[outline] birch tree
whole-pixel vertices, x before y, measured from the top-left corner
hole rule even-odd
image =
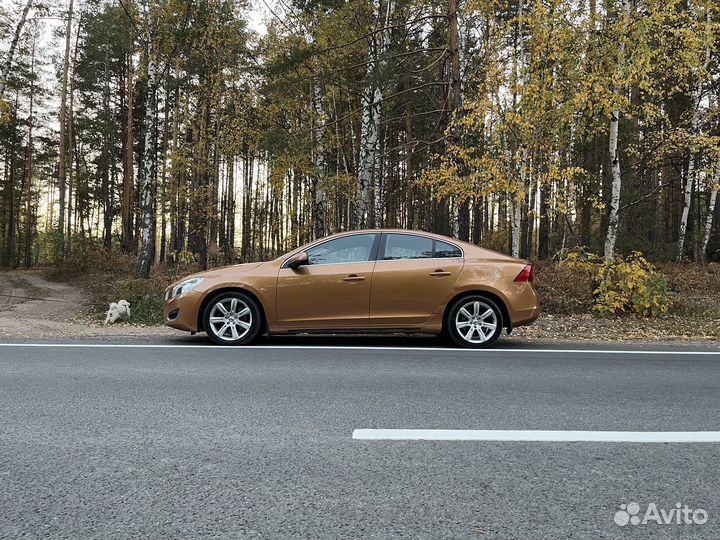
[[[684,189],[683,208],[680,221],[676,262],[680,262],[683,258],[688,221],[692,199],[692,194],[696,179],[697,163],[697,140],[700,135],[700,108],[704,95],[702,82],[697,80],[695,91],[691,91],[691,127],[688,165]],[[707,35],[704,54],[704,61],[701,70],[702,75],[708,73],[711,57],[711,51],[712,35]],[[710,10],[706,10],[706,16],[707,34],[711,26]],[[703,79],[697,73],[693,73],[692,79]]]
[[[367,226],[370,208],[374,205],[373,211],[375,221],[382,221],[382,217],[378,215],[382,211],[381,206],[373,202],[371,195],[371,190],[375,176],[376,156],[378,143],[381,108],[383,97],[379,74],[384,64],[385,56],[390,44],[390,22],[394,8],[394,0],[388,0],[384,21],[381,12],[380,0],[376,0],[377,24],[382,26],[371,33],[369,40],[369,60],[366,76],[366,87],[362,94],[362,118],[360,140],[360,151],[358,169],[359,200],[357,201],[354,220],[356,229]],[[375,195],[376,199],[380,196],[380,183],[379,178],[376,183]]]
[[[692,200],[692,192],[695,184],[697,149],[695,139],[699,133],[699,125],[697,104],[693,103],[692,118],[692,138],[689,147],[689,155],[687,171],[685,173],[685,181],[683,193],[683,207],[680,220],[676,261],[679,262],[683,259],[685,240],[689,213]]]
[[[618,233],[621,189],[622,184],[620,158],[618,146],[620,111],[618,107],[611,112],[608,141],[608,151],[611,168],[612,184],[609,205],[608,224],[604,248],[604,255],[608,260],[613,258]],[[625,60],[625,36],[621,35],[618,39],[618,64],[621,68]],[[629,29],[630,0],[623,0],[622,20],[624,21],[623,28]],[[616,83],[614,94],[618,99],[622,92],[622,87]]]
[[[324,157],[323,134],[323,129],[322,125],[325,120],[321,90],[318,84],[313,84],[313,106],[315,114],[313,130],[313,139],[314,147],[312,153],[313,169],[313,196],[314,238],[320,238],[326,235],[326,195],[324,181],[325,161]]]
[[[458,24],[458,0],[448,0],[448,53],[450,57],[450,83],[449,87],[450,93],[450,113],[457,114],[460,110],[462,106],[462,91],[460,57],[460,42]],[[459,203],[458,208],[457,231],[456,235],[460,240],[469,241],[469,200],[464,200]],[[450,136],[454,138],[452,132]]]
[[[704,232],[699,254],[701,263],[705,261],[706,255],[711,233],[713,223],[713,219],[715,210],[718,190],[718,184],[720,184],[720,175],[719,175],[712,187],[710,195],[707,213],[704,226]],[[720,170],[720,164],[718,164],[718,170]]]
[[[145,131],[143,165],[143,184],[140,225],[141,245],[138,261],[138,277],[148,278],[153,259],[155,237],[153,224],[155,207],[156,173],[157,166],[156,105],[157,76],[156,53],[156,45],[154,41],[155,24],[154,20],[156,15],[152,5],[145,5],[145,43],[147,58],[147,86],[145,100]]]
[[[131,253],[133,244],[133,218],[134,178],[133,133],[134,96],[133,63],[132,54],[128,53],[126,61],[126,83],[124,92],[125,102],[125,151],[123,159],[122,212],[122,248],[125,253]]]

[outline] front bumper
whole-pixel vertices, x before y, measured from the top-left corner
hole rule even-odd
[[[201,295],[196,291],[192,291],[169,300],[164,303],[163,310],[163,320],[166,325],[176,329],[193,332],[198,331],[198,310],[201,303]]]

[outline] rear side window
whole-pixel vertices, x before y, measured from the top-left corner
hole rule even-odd
[[[459,247],[452,245],[442,241],[437,240],[435,247],[435,258],[458,258],[462,257],[462,253]]]
[[[393,260],[414,259],[433,258],[433,239],[420,236],[397,234],[388,234],[386,237],[385,251],[381,260]]]

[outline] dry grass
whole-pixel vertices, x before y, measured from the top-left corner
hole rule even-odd
[[[686,264],[665,263],[658,266],[658,270],[667,278],[669,286],[669,294],[672,305],[670,315],[698,318],[720,318],[720,304],[717,300],[720,296],[720,263],[712,263],[705,266]],[[544,312],[555,315],[566,315],[591,313],[593,284],[586,273],[555,262],[542,262],[537,265],[535,287],[540,297]]]
[[[534,286],[539,296],[543,312],[560,315],[568,315],[589,313],[592,305],[593,295],[593,285],[588,274],[553,261],[537,263],[535,281]]]
[[[672,304],[668,315],[654,318],[647,318],[634,315],[614,316],[601,316],[591,311],[593,285],[586,273],[551,261],[538,264],[535,285],[540,299],[542,315],[534,326],[521,328],[519,333],[523,335],[556,339],[629,340],[679,340],[687,339],[720,340],[720,264],[712,263],[705,266],[668,263],[658,265],[658,269],[666,276],[669,284],[669,296]]]
[[[86,290],[88,304],[92,304],[91,319],[103,320],[108,303],[123,299],[130,301],[133,323],[145,325],[162,324],[162,311],[164,291],[168,284],[182,277],[198,270],[195,266],[188,265],[179,269],[168,269],[165,264],[155,265],[152,269],[150,280],[136,279],[137,257],[115,253],[108,253],[101,248],[91,247],[74,254],[65,261],[61,267],[48,269],[45,276],[50,279],[67,282]]]
[[[710,263],[704,266],[689,264],[666,263],[659,266],[659,270],[667,277],[670,288],[670,298],[672,302],[671,314],[679,316],[697,319],[720,319],[720,263]]]

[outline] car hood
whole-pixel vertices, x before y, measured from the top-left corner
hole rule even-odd
[[[211,270],[196,273],[185,277],[172,284],[171,287],[192,278],[202,278],[207,279],[220,278],[227,279],[228,274],[235,275],[243,274],[256,268],[265,263],[262,262],[256,262],[254,263],[247,263],[222,267]]]
[[[236,275],[248,272],[258,267],[264,263],[260,262],[254,262],[222,267],[201,273],[197,275],[208,278],[213,278],[219,276],[223,276],[227,277],[228,274]]]

